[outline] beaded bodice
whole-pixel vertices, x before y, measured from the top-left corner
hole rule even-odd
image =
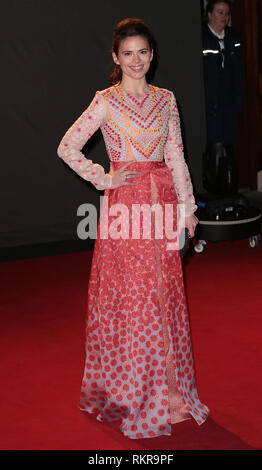
[[[163,92],[157,96],[154,86],[150,86],[150,92],[139,99],[124,91],[119,86],[105,91],[103,94],[106,105],[107,120],[103,127],[101,128],[110,160],[123,161],[131,160],[142,161],[163,161],[164,147],[168,130],[169,104],[170,96]]]
[[[97,189],[105,189],[110,188],[112,179],[110,174],[105,174],[103,167],[85,158],[81,150],[87,141],[99,127],[102,132],[109,159],[113,161],[165,161],[172,174],[175,188],[180,203],[185,203],[187,215],[194,212],[196,208],[191,182],[187,166],[184,159],[179,116],[174,95],[168,90],[149,85],[149,92],[140,98],[136,97],[125,91],[118,84],[102,91],[97,91],[94,98],[89,106],[68,130],[58,146],[58,154],[65,162],[83,178],[93,183]]]

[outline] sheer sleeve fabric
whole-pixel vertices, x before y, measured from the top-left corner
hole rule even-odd
[[[168,127],[168,134],[164,152],[164,159],[171,172],[179,203],[185,205],[185,215],[188,216],[193,214],[197,209],[193,193],[193,189],[188,167],[185,161],[184,156],[182,139],[181,135],[180,120],[175,97],[171,92],[170,113]]]
[[[74,123],[68,130],[62,139],[58,147],[57,152],[58,156],[64,160],[75,172],[85,180],[89,181],[99,190],[109,189],[112,184],[112,178],[109,174],[105,174],[104,168],[101,165],[93,163],[92,160],[86,158],[81,151],[85,144],[90,138],[106,120],[106,112],[104,99],[101,93],[96,92],[96,95],[89,106]]]

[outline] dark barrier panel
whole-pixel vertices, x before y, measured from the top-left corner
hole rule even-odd
[[[177,100],[182,118],[184,142],[194,185],[198,190],[201,185],[201,165],[202,153],[205,143],[205,132],[201,46],[201,15],[200,2],[195,0],[151,2],[138,0],[127,2],[116,0],[91,2],[84,0],[11,0],[1,3],[0,27],[1,45],[1,176],[1,225],[0,248],[52,241],[75,239],[78,221],[77,208],[82,203],[91,202],[99,206],[99,197],[103,195],[75,174],[57,156],[56,151],[60,140],[68,128],[89,104],[96,91],[110,86],[109,77],[112,70],[110,51],[113,26],[117,21],[125,17],[139,17],[150,25],[158,42],[158,68],[152,84],[173,90]],[[99,131],[84,148],[85,154],[108,169],[108,163],[104,145]]]

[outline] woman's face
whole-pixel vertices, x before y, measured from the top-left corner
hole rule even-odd
[[[118,54],[112,53],[113,59],[116,64],[120,65],[123,75],[136,80],[143,78],[149,69],[151,61],[153,57],[153,50],[150,49],[148,42],[146,38],[142,36],[134,36],[121,40],[119,47]]]
[[[223,31],[223,30],[227,25],[229,20],[230,14],[230,9],[228,4],[224,2],[220,2],[216,4],[215,3],[214,8],[212,13],[208,13],[209,23],[212,28],[216,31]]]

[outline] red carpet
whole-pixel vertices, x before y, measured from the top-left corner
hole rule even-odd
[[[90,265],[91,252],[70,254],[0,263],[1,289],[0,305],[1,357],[0,373],[1,379],[0,400],[1,406],[0,449],[88,449],[92,450],[139,449],[170,449],[174,450],[213,449],[249,450],[262,448],[261,368],[262,364],[261,338],[262,316],[262,244],[256,249],[250,248],[247,240],[233,242],[209,243],[204,254],[189,254],[184,263],[185,279],[188,298],[199,395],[202,401],[209,406],[211,413],[206,423],[199,427],[192,419],[173,426],[173,436],[131,441],[118,431],[118,424],[103,424],[78,410],[79,393],[84,363],[84,332],[87,288]]]

